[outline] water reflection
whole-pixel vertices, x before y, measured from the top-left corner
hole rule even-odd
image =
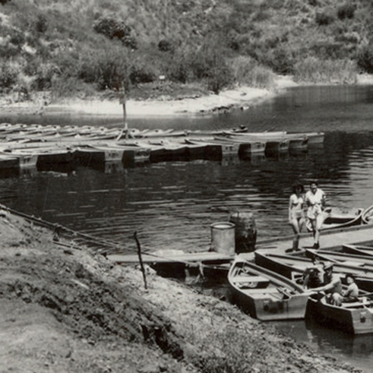
[[[371,362],[373,358],[373,340],[372,335],[353,336],[333,329],[326,328],[313,321],[307,320],[308,321],[274,322],[275,328],[285,335],[293,337],[296,341],[305,343],[311,346],[321,353],[330,355],[340,361],[347,361],[352,364],[357,368],[363,369],[368,372],[371,371]]]

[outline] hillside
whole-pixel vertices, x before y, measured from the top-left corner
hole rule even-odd
[[[368,0],[343,1],[329,0],[122,0],[101,1],[95,0],[37,1],[1,0],[0,11],[0,94],[16,92],[19,100],[28,100],[34,92],[49,91],[52,101],[71,96],[88,97],[98,94],[107,98],[117,97],[117,91],[124,84],[131,97],[143,98],[166,94],[191,94],[195,92],[219,91],[236,84],[265,88],[272,87],[274,74],[292,74],[297,81],[344,83],[354,83],[359,72],[373,73],[373,3]]]

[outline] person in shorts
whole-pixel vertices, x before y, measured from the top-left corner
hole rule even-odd
[[[325,205],[326,201],[326,197],[324,192],[318,186],[317,180],[310,183],[310,190],[306,193],[305,197],[305,201],[308,208],[307,213],[307,217],[310,221],[312,228],[314,240],[313,248],[317,250],[320,246],[319,244],[320,230],[321,226],[324,220],[324,216],[323,212]]]

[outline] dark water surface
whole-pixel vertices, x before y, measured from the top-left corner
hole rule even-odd
[[[306,184],[315,177],[326,194],[329,205],[344,208],[367,207],[373,204],[373,86],[357,87],[305,87],[292,89],[258,106],[254,106],[243,112],[238,111],[212,118],[201,118],[129,119],[129,126],[135,128],[212,129],[230,128],[245,124],[253,130],[284,130],[296,132],[325,131],[324,147],[310,149],[304,154],[274,158],[257,158],[250,160],[228,159],[219,162],[205,161],[152,163],[136,168],[110,168],[98,170],[83,168],[61,172],[42,172],[30,171],[20,174],[3,174],[0,180],[0,202],[20,211],[82,231],[117,240],[126,248],[135,250],[135,243],[131,237],[135,230],[144,249],[178,249],[187,251],[206,250],[210,242],[210,225],[215,222],[228,219],[229,213],[237,210],[254,212],[259,238],[267,238],[291,233],[287,220],[287,209],[292,183],[298,178]],[[373,337],[355,339],[338,337],[334,332],[302,323],[279,324],[288,333],[315,346],[324,352],[335,353],[365,369],[373,364]],[[25,117],[0,117],[0,122],[118,126],[122,118],[61,116]]]

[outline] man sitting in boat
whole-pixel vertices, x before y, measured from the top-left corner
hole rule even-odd
[[[353,274],[346,274],[345,278],[348,285],[347,290],[343,291],[341,295],[337,294],[336,297],[335,301],[335,305],[341,306],[343,302],[344,303],[350,303],[358,301],[359,289],[355,281],[355,278]]]
[[[303,284],[304,288],[309,289],[313,289],[319,287],[323,285],[323,269],[316,265],[315,266],[309,267],[304,271],[303,278]]]
[[[343,295],[342,294],[342,285],[341,280],[339,275],[333,273],[333,263],[329,262],[325,262],[323,268],[324,272],[323,281],[323,285],[312,289],[313,291],[321,293],[321,292],[325,294],[327,302],[335,305],[340,303],[340,299]]]

